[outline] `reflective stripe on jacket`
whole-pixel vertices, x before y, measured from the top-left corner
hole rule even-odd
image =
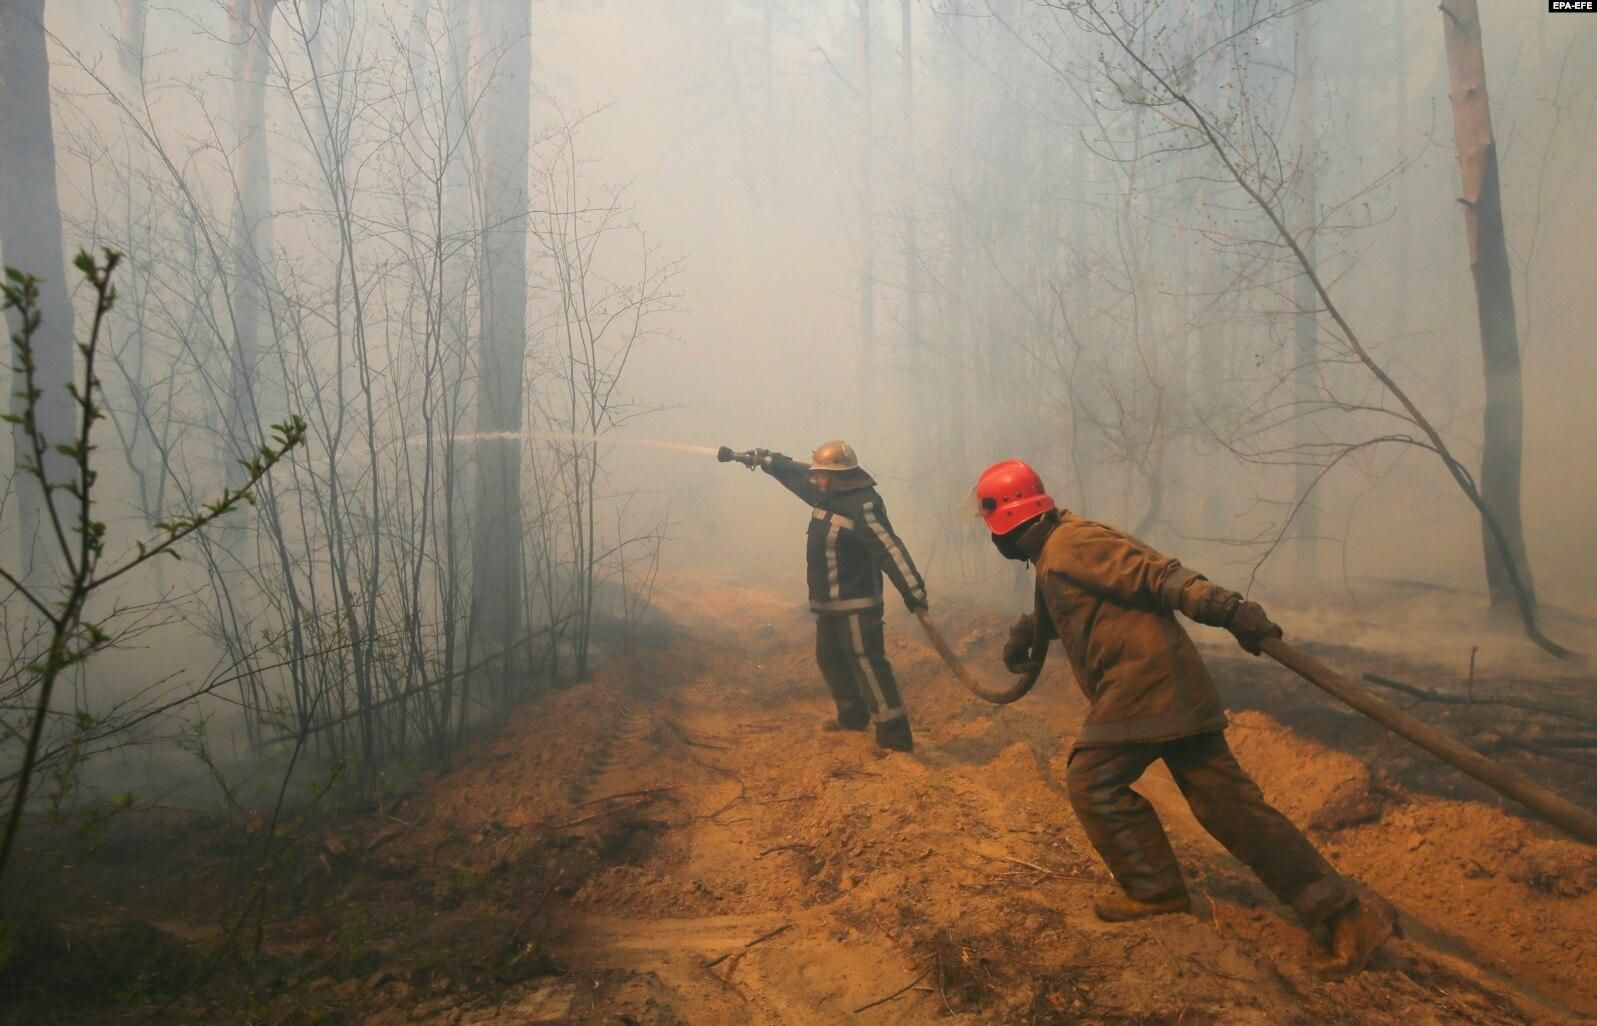
[[[854,481],[839,474],[842,490],[823,495],[809,480],[810,465],[776,454],[764,470],[812,507],[806,546],[808,591],[812,611],[821,614],[849,613],[883,606],[882,576],[884,572],[909,605],[923,605],[926,601],[926,587],[906,547],[893,529],[883,501],[864,472],[857,472]]]

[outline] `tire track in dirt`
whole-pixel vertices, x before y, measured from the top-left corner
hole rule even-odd
[[[634,698],[621,697],[616,700],[614,727],[605,731],[598,737],[582,772],[574,775],[568,783],[567,794],[572,804],[580,804],[613,792],[606,786],[627,775],[623,759],[635,752],[646,742],[655,727],[654,717]]]

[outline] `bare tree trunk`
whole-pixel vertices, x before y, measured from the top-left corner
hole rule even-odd
[[[859,273],[858,348],[857,367],[858,381],[856,401],[862,430],[868,431],[872,428],[873,396],[875,372],[875,244],[873,219],[875,160],[872,111],[873,107],[870,0],[857,0],[861,67],[859,135],[861,251]]]
[[[948,199],[949,237],[943,305],[944,342],[942,393],[946,424],[938,477],[942,485],[941,499],[945,508],[952,508],[968,486],[956,468],[968,467],[968,391],[966,362],[969,339],[967,309],[969,282],[969,231],[961,203],[967,164],[966,150],[970,139],[968,78],[964,48],[966,28],[963,0],[953,0],[946,30],[950,38],[950,111],[949,142],[946,159],[950,165],[948,176],[955,189]],[[961,556],[956,548],[950,555],[956,566]]]
[[[1485,380],[1484,438],[1479,493],[1504,534],[1519,577],[1534,605],[1534,589],[1525,550],[1520,492],[1523,433],[1523,396],[1514,299],[1501,203],[1498,161],[1489,106],[1479,16],[1475,0],[1445,0],[1441,3],[1455,132],[1462,181],[1465,227],[1476,294]],[[1482,528],[1488,586],[1493,611],[1510,612],[1518,603],[1508,573],[1488,528]]]
[[[44,0],[0,0],[0,248],[6,265],[39,277],[41,326],[33,341],[37,386],[41,391],[36,412],[40,432],[50,445],[70,443],[75,436],[74,405],[66,389],[73,376],[73,324],[63,248],[62,223],[56,180],[56,161],[46,38],[43,23]],[[21,425],[13,425],[14,470],[22,565],[32,580],[38,580],[55,545],[48,517],[43,491],[20,467],[32,460],[29,440]],[[69,481],[72,463],[51,448],[42,468],[51,481]],[[24,413],[20,381],[13,379],[10,413]],[[21,329],[8,317],[8,335]]]
[[[232,308],[235,338],[223,455],[231,480],[238,474],[236,456],[251,449],[263,414],[259,336],[263,307],[263,254],[270,250],[270,161],[265,122],[266,82],[269,71],[271,27],[277,0],[231,0],[233,56],[233,116],[238,162],[232,233]]]
[[[1409,84],[1410,62],[1406,37],[1406,10],[1409,0],[1395,0],[1394,48],[1391,59],[1395,85],[1397,152],[1406,165],[1406,149],[1410,140]],[[1400,169],[1397,182],[1398,248],[1398,268],[1409,268],[1411,259],[1412,219],[1410,187],[1410,169],[1405,166]],[[1398,337],[1405,337],[1408,331],[1409,277],[1406,272],[1390,275],[1396,302],[1395,330]]]
[[[774,51],[774,6],[777,0],[764,0],[762,7],[761,57],[762,65],[761,78],[763,91],[765,120],[763,125],[761,146],[764,165],[763,172],[772,191],[779,191],[779,185],[771,179],[778,167],[778,156],[776,146],[778,137],[774,101],[775,56]]]
[[[1221,259],[1212,257],[1206,262],[1207,270],[1201,275],[1211,306],[1210,322],[1201,332],[1198,375],[1201,408],[1207,416],[1221,409],[1221,392],[1224,385],[1226,364],[1235,344],[1235,317],[1234,302],[1227,288],[1226,266]],[[1221,538],[1226,531],[1228,490],[1221,474],[1208,472],[1201,487],[1202,511],[1200,526],[1201,536],[1212,541]]]
[[[1168,74],[1160,74],[1090,0],[1083,0],[1083,8],[1093,16],[1096,25],[1139,69],[1150,75],[1159,88],[1158,95],[1187,112],[1193,129],[1223,167],[1227,177],[1243,191],[1252,205],[1267,219],[1275,235],[1313,285],[1322,309],[1334,324],[1338,340],[1401,409],[1393,414],[1424,437],[1417,439],[1405,433],[1396,437],[1380,436],[1344,449],[1345,453],[1367,445],[1396,441],[1419,445],[1434,454],[1481,517],[1486,533],[1502,554],[1513,551],[1499,520],[1480,492],[1475,476],[1454,456],[1445,438],[1391,374],[1376,361],[1336,302],[1312,260],[1308,258],[1297,235],[1291,231],[1269,185],[1254,171],[1246,170],[1233,155],[1237,151],[1186,90],[1173,85]],[[1537,623],[1535,607],[1515,559],[1503,560],[1505,575],[1520,612],[1525,632],[1539,647],[1559,658],[1585,658],[1547,638]]]
[[[123,273],[123,287],[119,290],[118,317],[127,321],[122,333],[122,352],[113,359],[125,379],[134,412],[125,431],[115,408],[108,411],[121,436],[126,464],[133,474],[139,510],[150,523],[161,519],[161,497],[168,479],[163,465],[157,422],[171,423],[173,413],[168,403],[159,405],[160,422],[155,416],[157,404],[152,402],[148,324],[151,292],[149,272],[135,259]],[[124,202],[127,229],[122,247],[137,255],[155,248],[155,233],[150,189],[146,182],[147,163],[141,150],[129,146]],[[144,71],[148,0],[121,0],[117,48],[126,96],[141,97],[145,91]],[[164,591],[164,561],[158,561],[153,568],[158,591]]]
[[[124,73],[130,77],[141,77],[144,61],[148,7],[147,0],[121,0],[121,26],[118,38],[119,59]]]
[[[902,155],[904,181],[903,234],[905,273],[905,292],[906,362],[912,376],[906,391],[913,404],[913,446],[918,453],[931,425],[928,403],[930,396],[923,384],[929,369],[922,335],[920,281],[920,257],[917,230],[918,211],[917,196],[918,191],[915,116],[913,23],[914,0],[901,0],[902,75],[901,79]],[[915,478],[919,489],[917,501],[925,503],[927,475],[917,474]]]
[[[495,75],[485,92],[477,145],[481,161],[482,225],[478,366],[477,429],[481,433],[518,432],[522,429],[523,399],[522,389],[526,336],[531,64],[531,15],[528,3],[493,3],[475,8],[477,58]],[[482,439],[477,446],[475,531],[473,539],[473,632],[480,651],[506,654],[487,670],[501,701],[510,698],[516,667],[525,661],[509,653],[523,631],[520,469],[520,438],[512,436]]]
[[[1314,94],[1316,73],[1311,5],[1302,5],[1294,16],[1295,49],[1293,102],[1302,165],[1298,172],[1296,201],[1305,225],[1302,246],[1310,263],[1316,260],[1316,236],[1319,217],[1316,181],[1318,170]],[[1319,354],[1317,310],[1319,303],[1312,283],[1306,274],[1299,274],[1294,285],[1294,317],[1293,394],[1297,407],[1294,418],[1300,461],[1296,468],[1295,494],[1302,497],[1312,491],[1320,470],[1309,457],[1316,439],[1308,412],[1319,394],[1317,378]],[[1296,565],[1300,583],[1309,584],[1319,579],[1318,511],[1312,496],[1301,504],[1296,516]]]

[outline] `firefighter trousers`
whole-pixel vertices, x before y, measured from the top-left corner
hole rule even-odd
[[[891,666],[885,654],[882,608],[839,614],[817,615],[816,654],[817,663],[836,705],[838,723],[846,729],[862,730],[874,720],[877,742],[886,747],[908,749],[912,744],[910,725]]]
[[[1170,741],[1078,748],[1070,756],[1067,777],[1069,799],[1087,835],[1122,888],[1131,898],[1154,903],[1184,896],[1187,888],[1167,837],[1151,804],[1131,787],[1151,763],[1162,758],[1200,824],[1229,851],[1250,868],[1281,902],[1291,908],[1308,927],[1315,926],[1356,900],[1350,883],[1336,872],[1297,827],[1266,801],[1257,785],[1238,764],[1221,731],[1212,731]]]

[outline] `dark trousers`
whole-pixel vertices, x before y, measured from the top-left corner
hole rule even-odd
[[[1308,927],[1316,925],[1355,900],[1353,890],[1288,819],[1265,801],[1258,787],[1237,762],[1221,731],[1212,731],[1172,741],[1082,748],[1070,755],[1067,777],[1069,797],[1088,837],[1128,896],[1141,901],[1164,901],[1185,895],[1186,887],[1170,844],[1152,805],[1131,787],[1151,763],[1162,758],[1200,824],[1238,859],[1248,866],[1281,902],[1291,907]]]
[[[862,730],[874,720],[878,742],[903,747],[910,743],[911,730],[892,668],[885,655],[882,609],[878,608],[845,614],[825,614],[817,616],[816,660],[836,705],[838,721],[845,728]]]

